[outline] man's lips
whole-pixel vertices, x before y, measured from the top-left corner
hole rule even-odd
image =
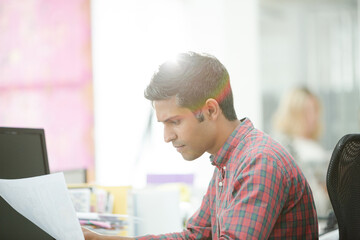
[[[185,146],[186,145],[174,145],[174,147],[175,147],[177,151],[181,151]]]

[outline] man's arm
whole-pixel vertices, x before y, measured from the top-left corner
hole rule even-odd
[[[90,230],[83,227],[83,231],[85,240],[133,240],[131,239],[141,240],[160,239],[158,240],[169,239],[211,239],[212,237],[211,215],[209,198],[211,189],[211,184],[208,188],[207,192],[203,198],[202,203],[198,211],[194,213],[192,217],[188,220],[187,229],[181,232],[156,235],[150,235],[135,237],[106,236],[98,234]]]
[[[98,234],[90,230],[83,227],[82,229],[84,234],[85,240],[144,240],[157,239],[161,240],[166,239],[211,239],[212,234],[211,223],[211,214],[209,206],[209,194],[210,186],[202,201],[201,207],[189,220],[187,225],[187,229],[181,232],[156,235],[150,235],[135,237],[106,236]]]
[[[107,236],[98,234],[88,229],[83,227],[82,230],[84,234],[85,240],[131,240],[136,238],[127,237],[115,236]]]

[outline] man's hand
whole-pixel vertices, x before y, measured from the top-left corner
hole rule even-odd
[[[113,236],[107,236],[98,234],[84,227],[82,227],[82,230],[84,234],[85,240],[134,240],[134,238],[127,237]]]
[[[99,240],[103,239],[105,240],[105,238],[102,238],[104,237],[84,227],[82,227],[83,235],[84,233],[85,240]]]

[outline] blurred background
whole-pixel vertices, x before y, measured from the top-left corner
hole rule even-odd
[[[186,162],[170,145],[163,142],[162,127],[155,119],[151,105],[143,96],[143,91],[158,65],[178,52],[187,51],[207,52],[217,57],[229,70],[238,118],[249,117],[256,127],[271,135],[275,132],[273,120],[283,96],[293,88],[305,87],[318,97],[322,111],[317,117],[323,128],[315,142],[327,153],[331,152],[340,137],[347,133],[359,132],[360,124],[359,27],[359,0],[260,0],[248,1],[226,0],[60,0],[0,0],[0,126],[40,128],[45,128],[50,168],[51,172],[64,171],[69,177],[69,183],[85,182],[109,186],[131,186],[135,188],[147,187],[152,176],[185,176],[187,183],[193,186],[199,196],[206,190],[213,169],[206,154],[195,162]]]

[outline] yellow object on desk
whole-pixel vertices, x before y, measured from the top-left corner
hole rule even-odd
[[[131,190],[131,186],[97,186],[98,188],[103,189],[107,191],[114,196],[114,201],[113,212],[111,213],[118,214],[125,214],[123,215],[129,214],[128,210],[129,204],[129,197]]]
[[[98,212],[97,204],[98,205],[96,193],[100,190],[108,192],[113,198],[113,204],[111,214],[127,215],[131,215],[131,209],[129,213],[129,209],[132,205],[130,199],[132,186],[104,186],[92,184],[75,184],[73,185],[68,185],[69,190],[74,189],[90,189],[92,193],[90,196],[90,204],[91,206],[89,212]],[[117,235],[122,236],[127,236],[129,231],[128,226],[120,231]],[[127,218],[123,220],[128,220]]]

